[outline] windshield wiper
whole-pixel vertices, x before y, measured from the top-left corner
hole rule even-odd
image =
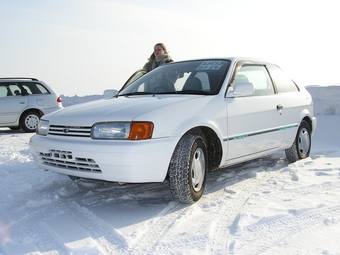
[[[130,92],[132,93],[120,94],[116,95],[119,96],[127,96],[136,95],[140,95],[153,94],[149,92]]]
[[[213,93],[205,91],[199,90],[184,90],[182,91],[176,91],[158,92],[134,92],[123,94],[119,94],[115,97],[124,96],[142,95],[152,95],[169,94],[188,94],[205,95],[212,95]]]
[[[193,94],[206,95],[210,95],[213,93],[209,92],[200,90],[181,90],[183,91],[178,91],[175,93],[180,94]]]

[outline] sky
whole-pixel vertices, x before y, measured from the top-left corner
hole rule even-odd
[[[2,38],[0,42],[0,77],[35,77],[49,84],[57,93],[68,96],[101,95],[105,89],[119,89],[135,70],[142,68],[153,51],[153,46],[160,42],[164,43],[175,61],[197,58],[239,56],[263,59],[275,63],[283,69],[300,85],[329,85],[340,84],[340,79],[337,62],[340,57],[339,46],[337,1],[293,0],[278,1],[266,0],[216,0],[212,1],[196,0],[174,0],[170,1],[140,0],[61,0],[57,1],[47,0],[0,0],[0,33]]]
[[[340,86],[315,86],[307,87],[313,98],[316,116],[318,121],[316,131],[312,139],[312,146],[310,157],[293,163],[288,162],[283,151],[272,155],[234,166],[220,169],[208,175],[205,192],[199,201],[191,205],[176,202],[171,199],[168,182],[119,185],[115,183],[82,179],[73,181],[65,175],[43,170],[36,166],[29,151],[29,138],[35,134],[0,127],[0,255],[122,255],[130,254],[167,255],[229,255],[255,255],[292,254],[325,255],[340,254],[339,240],[340,236],[340,135],[338,129],[340,122]]]

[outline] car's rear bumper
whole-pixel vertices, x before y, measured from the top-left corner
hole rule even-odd
[[[51,138],[38,135],[35,135],[30,138],[29,147],[35,162],[40,168],[56,172],[63,174],[87,178],[121,182],[161,182],[165,179],[172,154],[177,142],[176,138],[171,138],[153,139],[141,141],[114,141],[71,138],[67,140]]]

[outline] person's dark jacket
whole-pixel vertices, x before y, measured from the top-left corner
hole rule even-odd
[[[150,58],[148,62],[144,65],[143,69],[144,69],[148,72],[156,68],[161,65],[165,64],[166,63],[174,62],[170,55],[166,54],[162,56],[162,58],[157,61],[156,60],[155,58]]]

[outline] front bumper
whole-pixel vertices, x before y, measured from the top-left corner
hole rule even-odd
[[[93,140],[89,138],[65,138],[35,135],[30,138],[29,149],[33,156],[36,165],[43,169],[69,175],[85,178],[104,180],[108,181],[138,183],[141,182],[161,182],[165,179],[170,161],[175,147],[178,141],[176,138],[166,138],[137,141],[119,140],[108,141],[106,140]]]

